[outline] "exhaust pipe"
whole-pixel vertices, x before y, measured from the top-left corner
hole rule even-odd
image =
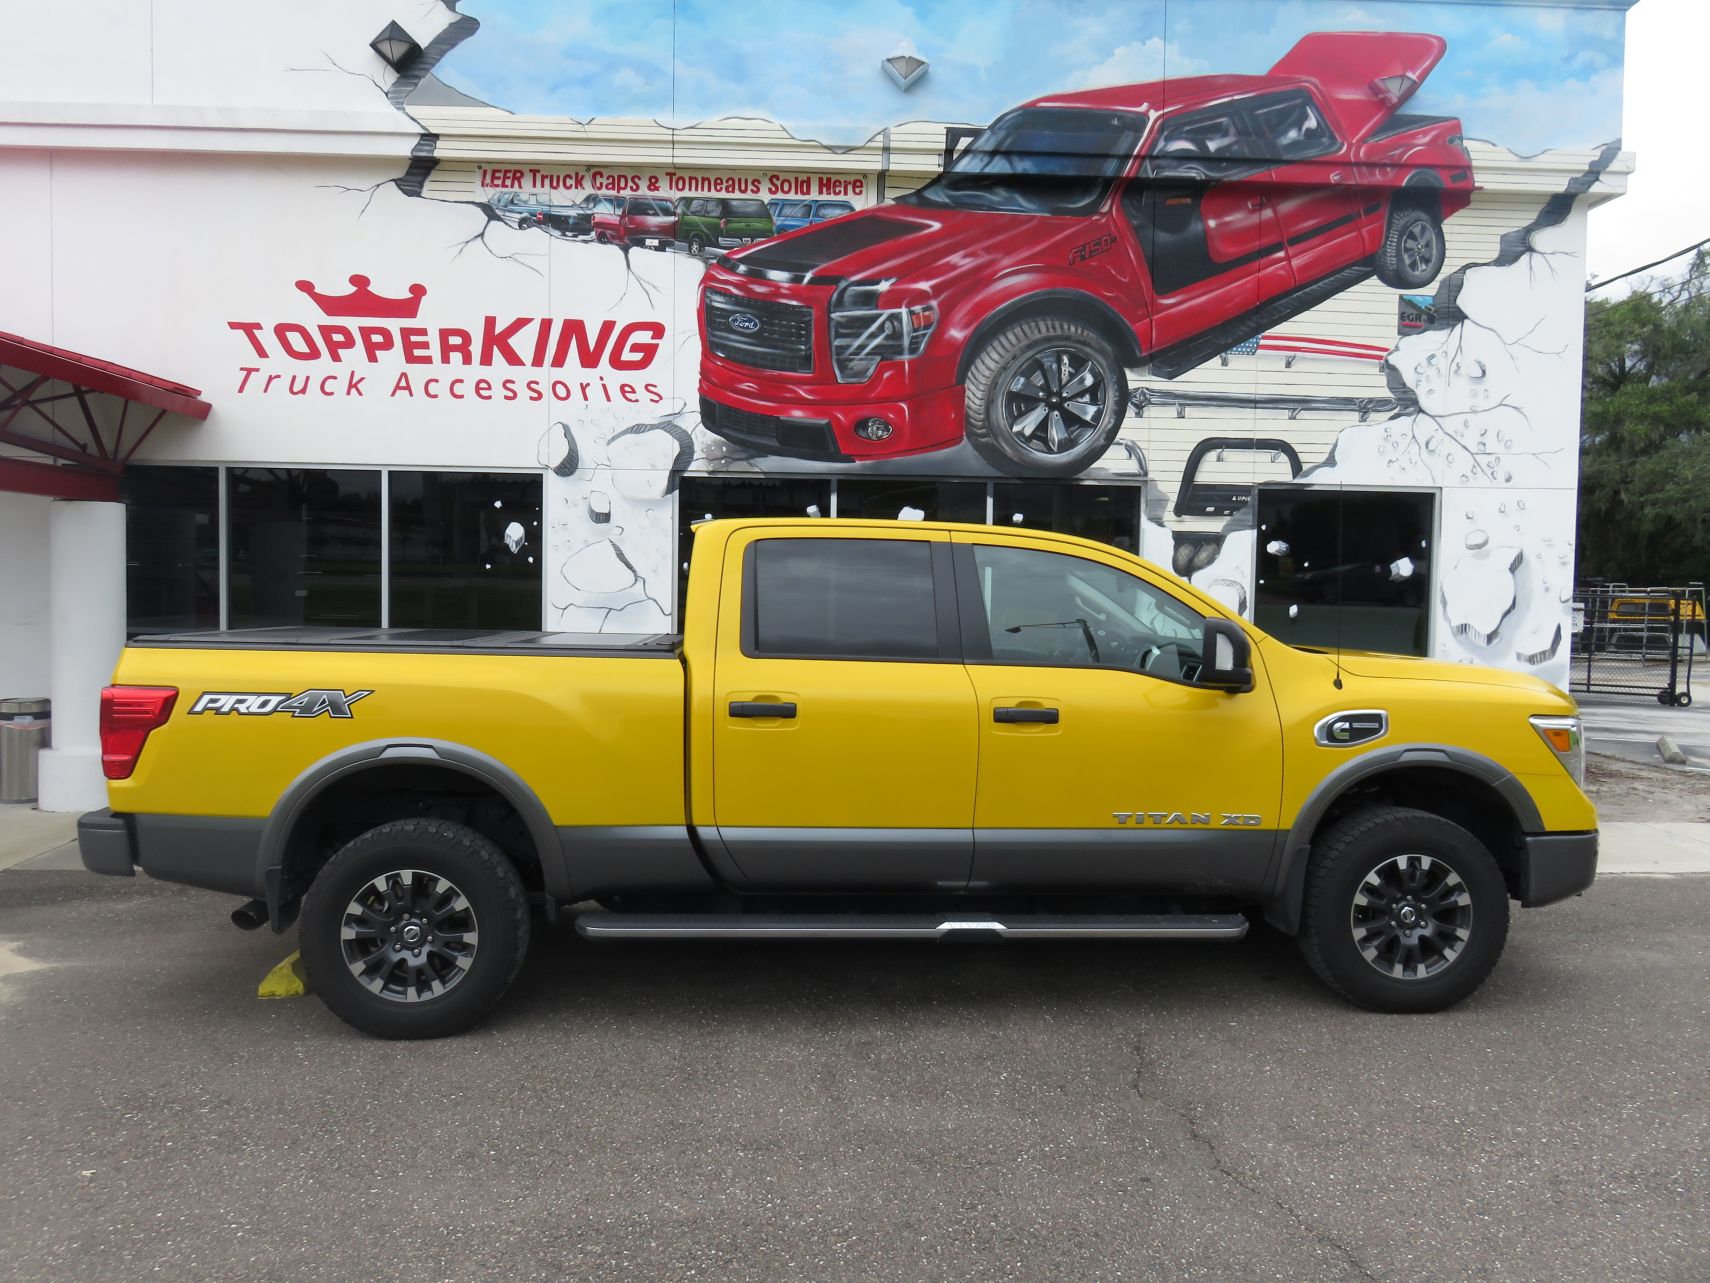
[[[251,899],[233,911],[230,916],[233,924],[239,928],[248,931],[255,930],[267,924],[269,920],[267,905],[263,900]]]

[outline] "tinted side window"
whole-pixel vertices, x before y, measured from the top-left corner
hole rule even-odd
[[[1296,160],[1324,154],[1335,147],[1336,139],[1309,98],[1301,94],[1253,108],[1253,116],[1261,134],[1266,153],[1271,159]]]
[[[826,219],[837,217],[853,212],[854,208],[851,203],[834,201],[832,202],[822,202],[819,207],[819,216]]]
[[[1013,547],[975,546],[972,558],[992,661],[1000,664],[1100,666],[1126,668],[1173,680],[1193,680],[1197,674],[1203,617],[1169,594],[1122,570],[1075,556]]]
[[[939,658],[932,564],[932,545],[912,540],[770,539],[750,546],[751,637],[745,638],[754,656],[841,657],[879,660],[914,660]]]

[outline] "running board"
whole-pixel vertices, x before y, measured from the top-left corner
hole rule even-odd
[[[1154,353],[1146,364],[1146,373],[1155,379],[1172,380],[1238,345],[1323,303],[1375,275],[1371,260],[1367,259],[1258,305],[1253,309],[1204,333]]]
[[[955,936],[996,937],[1019,939],[1123,938],[1238,940],[1246,934],[1249,922],[1239,914],[1164,914],[1043,916],[1017,915],[1004,919],[977,913],[964,916],[927,915],[757,914],[630,914],[595,911],[576,916],[576,931],[588,939],[938,939]]]

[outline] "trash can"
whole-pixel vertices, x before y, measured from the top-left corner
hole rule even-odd
[[[47,698],[0,698],[0,802],[34,802],[38,795],[38,751],[50,745],[51,722],[50,717],[51,704]]]

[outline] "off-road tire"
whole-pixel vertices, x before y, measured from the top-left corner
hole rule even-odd
[[[1077,476],[1099,460],[1115,441],[1127,409],[1128,388],[1121,360],[1107,340],[1083,323],[1065,318],[1047,317],[1017,321],[986,340],[968,368],[965,384],[965,435],[970,445],[991,466],[1004,474],[1023,478]],[[1026,447],[1006,423],[1004,405],[1007,389],[1022,366],[1041,353],[1064,348],[1091,358],[1102,370],[1109,399],[1100,422],[1089,438],[1059,455]]]
[[[488,1014],[511,985],[527,952],[530,923],[526,891],[514,865],[493,841],[464,825],[433,819],[409,819],[384,823],[360,835],[339,850],[319,872],[304,898],[300,922],[300,948],[309,987],[339,1017],[362,1032],[389,1039],[435,1038],[463,1032]],[[442,994],[407,1002],[373,993],[357,980],[346,961],[340,934],[348,904],[372,880],[401,869],[443,877],[461,891],[471,907],[480,933],[468,970]]]
[[[1446,243],[1441,221],[1435,214],[1418,204],[1406,203],[1407,197],[1401,197],[1392,207],[1387,221],[1384,239],[1375,258],[1376,275],[1383,285],[1400,290],[1418,290],[1431,284],[1441,273],[1446,257]]]
[[[1387,807],[1358,811],[1335,822],[1313,841],[1306,881],[1298,943],[1310,967],[1325,984],[1351,1002],[1371,1010],[1389,1012],[1431,1012],[1450,1007],[1476,990],[1496,965],[1505,944],[1509,921],[1509,900],[1503,875],[1489,851],[1469,831],[1439,816],[1409,808]],[[1424,855],[1455,872],[1471,901],[1464,946],[1435,974],[1396,978],[1368,960],[1357,943],[1352,923],[1356,897],[1367,877],[1395,856]]]

